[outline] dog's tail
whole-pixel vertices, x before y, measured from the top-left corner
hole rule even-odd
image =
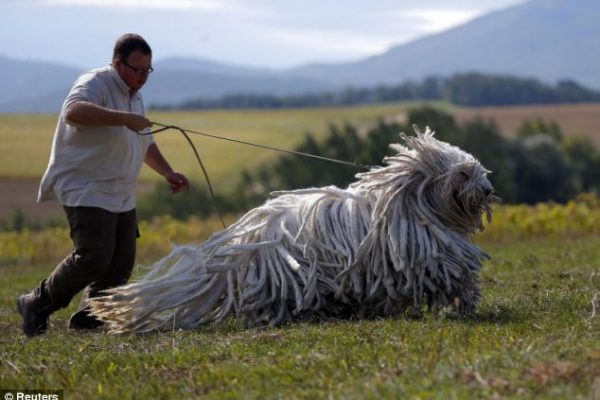
[[[142,332],[173,327],[186,329],[193,328],[209,321],[220,322],[230,313],[234,302],[233,277],[231,271],[208,273],[203,261],[204,258],[200,248],[191,246],[182,246],[174,249],[171,254],[153,266],[150,271],[139,281],[107,291],[103,297],[90,299],[90,305],[93,313],[106,324],[110,331],[115,332],[137,331]]]

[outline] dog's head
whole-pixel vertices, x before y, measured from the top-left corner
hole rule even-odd
[[[483,230],[482,216],[486,215],[488,222],[491,221],[492,213],[491,205],[495,199],[493,187],[487,177],[487,172],[477,160],[473,159],[473,161],[458,163],[453,166],[442,179],[442,191],[445,201],[441,207],[443,217],[448,221],[448,225],[453,226],[460,231],[466,233]]]
[[[437,221],[448,228],[462,234],[473,233],[483,229],[482,218],[484,214],[491,220],[492,210],[491,204],[495,201],[494,190],[487,177],[488,171],[471,155],[457,147],[435,139],[434,134],[427,126],[426,132],[421,132],[417,126],[413,126],[416,136],[401,135],[405,145],[391,144],[391,148],[398,152],[395,156],[387,157],[383,160],[389,166],[358,175],[363,183],[358,185],[374,188],[385,188],[386,194],[398,200],[398,207],[403,207],[406,212],[413,213],[423,223]]]
[[[483,229],[482,218],[484,214],[490,222],[492,214],[491,204],[496,200],[493,187],[487,177],[488,171],[470,154],[453,145],[434,139],[434,133],[427,127],[425,132],[421,132],[417,126],[412,126],[417,136],[409,137],[404,136],[406,144],[410,147],[411,153],[419,159],[422,166],[421,171],[424,184],[423,193],[426,200],[446,226],[461,233],[472,233]]]

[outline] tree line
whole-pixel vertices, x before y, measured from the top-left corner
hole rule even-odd
[[[337,91],[287,96],[278,96],[263,94],[243,94],[229,95],[216,99],[206,99],[202,98],[192,99],[173,106],[167,105],[152,105],[152,109],[267,109],[313,107],[372,104],[412,100],[444,100],[458,105],[473,106],[497,106],[535,104],[548,104],[590,102],[600,101],[600,92],[586,88],[573,81],[567,80],[559,82],[555,85],[546,84],[534,79],[500,75],[489,75],[477,73],[454,74],[451,78],[429,77],[420,82],[406,82],[398,85],[380,86],[373,88],[348,88]]]
[[[307,134],[295,150],[308,153],[370,165],[380,164],[384,156],[391,155],[388,144],[400,142],[399,132],[412,133],[412,123],[424,127],[428,125],[437,132],[435,137],[458,146],[478,158],[487,169],[491,170],[490,179],[504,203],[521,203],[532,204],[551,201],[563,203],[583,192],[600,193],[600,153],[589,139],[582,136],[565,136],[558,124],[537,119],[526,122],[520,126],[515,138],[503,137],[494,121],[478,118],[459,125],[452,115],[431,107],[423,107],[409,111],[406,123],[402,124],[381,121],[365,135],[359,135],[356,127],[350,125],[330,126],[326,137],[318,142],[313,135]],[[272,191],[333,185],[344,187],[355,180],[354,175],[360,171],[355,168],[318,160],[309,160],[292,155],[283,155],[271,162],[250,170],[242,171],[235,186],[227,193],[221,192],[216,195],[220,210],[226,212],[242,212],[263,203]],[[154,191],[140,200],[138,207],[139,214],[143,218],[164,214],[183,219],[191,215],[208,216],[214,212],[212,201],[204,184],[193,184],[191,191],[172,198],[166,185],[159,184]]]

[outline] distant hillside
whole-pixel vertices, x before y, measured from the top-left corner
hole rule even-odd
[[[485,15],[453,29],[419,39],[407,44],[395,47],[383,54],[352,63],[336,64],[314,64],[289,71],[297,75],[357,86],[397,83],[408,79],[419,80],[432,75],[444,76],[467,71],[533,77],[549,82],[554,82],[561,79],[571,79],[590,87],[600,88],[600,25],[597,20],[600,15],[600,0],[533,0],[526,3]]]
[[[457,74],[449,78],[428,77],[420,83],[408,82],[398,85],[383,85],[372,88],[349,88],[335,91],[286,96],[247,94],[228,95],[218,99],[202,98],[192,99],[173,105],[165,106],[155,105],[154,108],[203,109],[255,109],[361,105],[414,100],[439,100],[465,106],[500,106],[542,104],[563,104],[600,102],[600,92],[585,88],[572,81],[561,81],[556,85],[545,84],[537,80],[498,75],[487,75],[476,73]]]
[[[0,112],[37,112],[56,111],[60,106],[72,83],[81,72],[76,68],[47,63],[25,61],[6,58],[0,56]]]
[[[206,73],[206,74],[248,77],[264,77],[268,75],[278,73],[274,70],[270,70],[265,68],[254,68],[230,65],[209,60],[185,57],[170,57],[172,58],[162,59],[155,63],[155,68],[160,71],[183,72]]]
[[[218,98],[228,94],[239,93],[255,93],[282,96],[333,89],[333,85],[311,78],[294,77],[275,71],[232,66],[205,60],[178,58],[159,60],[155,65],[155,70],[143,90],[144,96],[147,104],[175,104],[201,95],[206,98]],[[58,112],[66,94],[77,77],[83,70],[44,63],[19,61],[0,56],[0,112]]]
[[[600,24],[596,23],[600,12],[600,0],[532,0],[525,3],[485,15],[458,27],[393,48],[382,54],[354,62],[333,64],[314,64],[286,70],[274,70],[227,65],[207,60],[180,58],[157,60],[155,72],[144,89],[147,104],[173,104],[195,98],[215,99],[230,95],[247,94],[273,96],[287,96],[338,90],[350,87],[374,87],[381,84],[394,85],[409,81],[420,81],[429,76],[447,76],[472,71],[485,74],[497,74],[534,78],[553,85],[560,80],[569,80],[593,89],[600,89]],[[76,68],[12,60],[0,56],[0,112],[29,111],[58,111],[66,92],[79,72]]]
[[[253,76],[248,72],[228,76],[224,73],[215,73],[212,69],[208,72],[200,72],[188,70],[163,70],[157,68],[143,90],[147,104],[175,104],[191,98],[201,96],[205,98],[214,99],[230,94],[241,93],[247,93],[268,94],[281,96],[326,90],[334,86],[309,78],[298,78],[276,75],[261,75],[257,73]],[[235,67],[226,67],[225,71],[235,69]]]

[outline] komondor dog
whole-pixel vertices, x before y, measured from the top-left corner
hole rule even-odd
[[[108,292],[106,296],[92,300],[93,311],[113,332],[136,331],[140,332],[163,328],[191,329],[207,324],[218,324],[231,314],[251,326],[275,325],[308,317],[385,316],[428,306],[433,310],[449,306],[464,314],[473,312],[480,297],[479,273],[482,259],[489,257],[469,240],[470,235],[483,229],[482,216],[492,217],[493,187],[486,177],[487,172],[475,158],[456,147],[437,140],[428,128],[424,133],[415,128],[416,136],[401,135],[406,145],[390,145],[398,154],[384,159],[386,166],[371,168],[368,172],[357,174],[358,180],[344,190],[333,186],[272,193],[274,197],[261,206],[251,210],[230,227],[214,234],[203,244],[176,247],[167,257],[153,265],[147,274],[135,282]]]

